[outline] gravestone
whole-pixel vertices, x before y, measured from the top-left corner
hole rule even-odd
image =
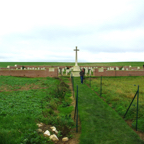
[[[88,71],[87,67],[86,69],[85,67],[85,73],[87,76]]]
[[[116,67],[116,70],[119,70],[119,67]]]
[[[89,71],[89,75],[91,75],[91,68]]]
[[[98,68],[98,72],[104,72],[104,69],[102,68]]]
[[[66,76],[69,72],[69,69],[66,70]]]
[[[54,72],[54,68],[49,68],[49,72]]]

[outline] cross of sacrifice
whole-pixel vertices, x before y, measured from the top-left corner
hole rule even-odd
[[[75,66],[78,66],[77,61],[77,51],[79,51],[79,48],[78,50],[76,45],[76,49],[73,50],[76,51],[75,60]]]

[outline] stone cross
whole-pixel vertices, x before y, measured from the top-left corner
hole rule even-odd
[[[79,48],[78,50],[76,45],[76,49],[73,50],[76,51],[75,60],[75,66],[78,66],[77,61],[77,51],[79,51]]]

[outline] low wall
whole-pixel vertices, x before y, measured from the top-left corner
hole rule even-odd
[[[98,69],[94,69],[93,74],[93,76],[144,76],[144,71],[139,71],[141,70],[137,71],[123,71],[125,70],[118,71],[114,70],[112,71],[104,69],[104,71],[103,72],[99,72]]]
[[[49,71],[49,69],[43,70],[0,70],[0,75],[7,76],[12,76],[27,77],[58,77],[58,70],[59,69],[55,68],[54,71]]]

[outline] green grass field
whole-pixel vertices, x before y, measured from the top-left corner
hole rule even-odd
[[[75,96],[76,94],[76,87],[78,84],[78,103],[79,115],[81,123],[81,129],[80,144],[142,144],[144,143],[139,137],[127,124],[118,114],[116,111],[115,111],[105,102],[97,95],[95,93],[92,89],[88,87],[85,83],[83,84],[80,83],[80,78],[74,78]]]
[[[137,90],[137,87],[139,84],[139,107],[138,126],[138,130],[142,132],[144,132],[144,88],[143,90],[144,84],[144,77],[142,76],[136,77],[103,77],[102,80],[102,99],[106,102],[113,108],[114,108],[119,115],[123,117],[133,98]],[[125,118],[126,120],[130,120],[134,123],[132,123],[132,127],[135,128],[136,122],[136,115],[137,101],[137,97],[136,97]],[[98,93],[100,93],[100,77],[98,77],[91,80],[91,88]],[[89,77],[85,82],[88,84],[90,84]],[[135,84],[136,86],[134,86]]]
[[[39,65],[39,66],[42,65],[47,66],[45,65],[52,66],[73,66],[76,64],[73,62],[70,63],[66,62],[0,62],[0,67],[7,67],[8,65],[10,66],[14,66],[15,64],[20,65],[36,66]],[[105,62],[101,63],[97,62],[92,62],[94,63],[88,62],[90,63],[78,63],[79,66],[130,66],[128,65],[134,66],[138,66],[142,67],[144,64],[144,62]]]
[[[71,130],[74,126],[74,123],[70,115],[74,108],[70,106],[71,102],[71,93],[68,86],[62,80],[46,77],[48,78],[23,78],[8,76],[0,76],[0,144],[39,144],[54,143],[50,139],[43,136],[43,134],[38,134],[37,132],[38,126],[35,124],[42,122],[46,126],[41,129],[44,131],[51,126],[55,126],[59,132],[58,135],[60,140],[64,136],[71,137]]]

